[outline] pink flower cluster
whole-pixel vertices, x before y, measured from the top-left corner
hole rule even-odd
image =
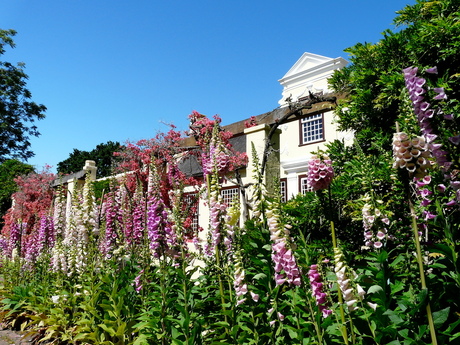
[[[159,258],[163,255],[171,252],[176,244],[176,236],[171,223],[168,219],[168,215],[161,200],[155,198],[151,198],[148,203],[147,218],[147,222],[148,238],[150,242],[150,249],[154,258]]]
[[[308,164],[308,170],[307,181],[309,186],[315,191],[324,189],[328,188],[334,176],[334,173],[332,165],[332,161],[326,156],[319,157],[314,155],[310,160]]]
[[[327,294],[323,292],[323,284],[321,276],[318,271],[317,265],[311,265],[308,274],[312,291],[312,296],[316,299],[316,303],[324,318],[328,317],[332,314],[332,310],[328,309]]]
[[[417,172],[420,175],[426,174],[426,170],[430,168],[431,164],[431,155],[424,137],[416,137],[411,139],[407,134],[403,132],[393,134],[393,151],[394,161],[393,168],[406,168],[411,173]]]
[[[2,254],[6,254],[8,250],[8,241],[5,237],[0,235],[0,253]]]
[[[39,254],[38,247],[38,236],[36,232],[34,232],[23,238],[27,239],[25,240],[24,253],[25,265],[22,267],[25,269],[30,269],[33,267],[33,263],[34,263]]]
[[[226,205],[219,202],[218,197],[214,191],[209,200],[210,216],[211,243],[210,250],[214,250],[221,242],[222,238],[221,229],[221,225],[223,213],[226,211],[227,207]]]
[[[289,234],[289,226],[285,224],[284,228],[279,222],[279,216],[275,210],[269,209],[266,214],[270,233],[270,238],[272,242],[272,261],[274,262],[275,278],[276,285],[281,285],[285,282],[293,285],[300,286],[301,284],[300,272],[298,267],[292,250],[288,242]]]
[[[18,249],[20,246],[21,242],[22,228],[21,224],[17,223],[15,223],[11,226],[10,231],[8,246],[7,254],[10,258],[12,256],[13,252],[14,249]]]
[[[118,236],[116,229],[116,224],[118,216],[116,202],[113,195],[109,195],[105,202],[103,206],[104,207],[105,219],[106,223],[104,237],[101,241],[99,248],[106,259],[110,258],[112,250]]]
[[[49,249],[53,247],[55,243],[55,230],[53,217],[45,215],[41,217],[40,223],[40,227],[38,233],[38,255],[44,252],[45,249]]]
[[[202,165],[204,174],[207,175],[212,174],[215,170],[220,174],[227,172],[230,166],[230,159],[229,154],[225,152],[221,145],[216,145],[211,142],[209,152],[202,155]]]

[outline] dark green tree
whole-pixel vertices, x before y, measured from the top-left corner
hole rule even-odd
[[[419,251],[419,263],[423,274],[420,244],[425,251],[439,254],[443,259],[442,267],[433,274],[427,274],[427,287],[421,285],[434,316],[445,310],[443,327],[435,324],[439,344],[458,343],[458,317],[448,310],[459,310],[457,297],[460,291],[460,262],[457,257],[460,250],[460,173],[460,24],[460,0],[417,0],[416,4],[403,8],[393,22],[400,31],[385,31],[381,40],[375,44],[360,43],[346,50],[350,55],[351,64],[333,75],[329,82],[333,90],[347,95],[339,104],[336,111],[340,128],[354,131],[357,144],[354,148],[356,153],[346,161],[342,161],[340,175],[334,180],[343,200],[354,200],[341,207],[356,220],[354,229],[363,229],[358,222],[365,219],[364,206],[373,208],[393,219],[387,229],[394,239],[386,248],[391,256],[390,245],[399,250],[407,245],[407,252]],[[392,135],[397,131],[407,133],[409,138],[424,137],[423,149],[431,155],[427,160],[429,164],[426,170],[393,169]],[[413,313],[407,320],[411,322],[414,330],[423,322],[423,318]],[[330,148],[329,155],[336,160],[343,148],[337,145]],[[416,237],[421,228],[425,229],[424,243]],[[404,68],[410,91],[406,86],[403,72]],[[413,159],[417,157],[417,151],[413,150],[410,155]],[[415,280],[411,284],[414,289],[420,288]],[[414,166],[418,167],[423,163],[418,160]],[[391,340],[397,341],[395,335],[391,335]],[[408,338],[416,339],[415,333]],[[428,182],[419,183],[421,178]],[[399,143],[395,140],[395,149]]]
[[[57,168],[58,173],[65,174],[73,173],[82,170],[86,160],[95,160],[97,168],[97,176],[98,178],[112,175],[112,168],[116,158],[113,154],[121,150],[122,147],[119,142],[108,141],[107,143],[102,143],[97,145],[96,148],[90,151],[83,151],[76,149],[71,153],[67,159],[58,163]]]
[[[350,56],[351,64],[333,75],[329,82],[336,92],[346,93],[348,97],[337,108],[340,128],[355,131],[356,137],[364,151],[374,154],[382,147],[386,150],[390,149],[391,138],[397,121],[404,125],[403,117],[412,111],[405,86],[402,69],[412,66],[418,67],[421,72],[436,65],[438,72],[438,87],[444,87],[449,96],[447,108],[454,113],[459,113],[458,101],[460,89],[460,27],[458,23],[460,16],[460,2],[456,0],[435,1],[419,0],[415,5],[407,6],[399,12],[394,22],[399,31],[395,32],[388,30],[383,33],[383,38],[375,44],[369,43],[359,43],[345,50]]]
[[[14,180],[16,177],[27,174],[34,171],[34,169],[31,165],[23,163],[17,160],[7,160],[0,164],[0,229],[3,222],[3,217],[8,209],[12,206],[12,201],[11,197],[13,193],[17,191],[17,186]]]
[[[16,65],[8,62],[0,61],[0,162],[13,158],[26,160],[34,155],[30,148],[29,136],[40,136],[34,121],[44,119],[45,106],[31,101],[32,94],[26,87],[26,82],[28,78],[24,71],[25,64],[21,62]],[[14,49],[15,45],[12,37],[16,35],[16,31],[12,30],[0,30],[0,56],[4,54],[6,45]]]

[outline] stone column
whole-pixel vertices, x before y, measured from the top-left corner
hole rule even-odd
[[[95,179],[96,181],[96,176],[97,168],[95,164],[95,161],[91,160],[87,160],[85,161],[85,165],[83,168],[84,171],[90,173],[90,179],[94,181]]]

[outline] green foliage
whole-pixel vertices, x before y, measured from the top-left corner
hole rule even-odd
[[[17,176],[25,175],[35,170],[31,165],[29,165],[21,162],[17,160],[7,160],[0,164],[0,228],[2,227],[3,217],[8,209],[12,206],[12,201],[11,197],[13,193],[17,191],[17,186],[14,180]]]
[[[460,70],[459,51],[460,28],[458,24],[459,6],[457,0],[437,1],[419,1],[414,5],[399,11],[394,23],[402,28],[398,32],[385,31],[381,40],[375,44],[367,43],[359,43],[345,50],[350,56],[351,65],[335,72],[329,83],[335,91],[347,93],[347,98],[342,101],[336,111],[339,116],[339,124],[342,129],[354,130],[359,143],[365,153],[376,153],[372,147],[376,136],[382,138],[383,149],[390,150],[391,133],[395,132],[395,122],[405,123],[411,111],[407,101],[402,71],[406,67],[417,66],[421,69],[437,66],[442,81],[442,85],[451,96],[451,110],[458,114],[458,98],[460,90],[458,80]]]
[[[62,174],[68,174],[77,172],[83,169],[86,160],[92,160],[96,162],[97,170],[97,178],[112,176],[114,165],[117,160],[114,156],[114,152],[119,152],[122,148],[119,142],[107,141],[109,142],[98,144],[92,151],[82,151],[75,148],[68,158],[62,161],[57,164],[57,171]]]
[[[24,71],[25,63],[19,63],[15,65],[9,62],[0,61],[0,162],[10,159],[21,159],[26,160],[34,155],[30,148],[30,136],[40,136],[34,121],[45,118],[46,107],[31,101],[32,94],[26,87],[26,82],[28,78]],[[4,55],[6,46],[13,48],[15,45],[13,39],[17,32],[13,30],[0,30],[0,55]]]
[[[106,179],[106,180],[95,181],[93,185],[94,185],[94,191],[96,199],[100,199],[103,198],[104,194],[108,193],[110,190],[111,181],[110,179]]]

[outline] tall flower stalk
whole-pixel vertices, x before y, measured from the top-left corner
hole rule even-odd
[[[329,211],[332,214],[333,209],[332,204],[332,195],[330,185],[332,182],[334,176],[334,172],[331,159],[327,156],[320,153],[311,157],[308,166],[308,173],[307,178],[308,184],[312,189],[314,191],[319,192],[325,189],[328,193]],[[343,300],[342,291],[338,289],[339,306],[342,325],[341,331],[345,344],[348,344],[348,334],[346,324],[345,315],[343,307]],[[338,248],[334,221],[334,217],[330,215],[330,225],[332,242],[334,251]]]
[[[411,99],[414,111],[421,129],[422,134],[428,143],[430,152],[434,156],[439,167],[444,173],[448,172],[452,163],[448,161],[446,151],[442,149],[442,145],[435,142],[437,137],[431,124],[431,120],[436,114],[435,110],[431,108],[430,103],[426,102],[424,95],[427,91],[422,87],[426,84],[426,80],[417,76],[418,70],[417,68],[410,67],[403,70],[406,86],[409,93],[409,98]],[[410,195],[408,195],[409,208],[412,220],[412,227],[416,249],[419,272],[422,290],[427,290],[422,253],[419,235],[419,229],[417,225],[417,217],[412,199]],[[437,345],[437,340],[436,331],[434,325],[430,302],[428,301],[426,307],[427,316],[428,320],[432,344]],[[396,129],[399,133],[399,124],[397,124]],[[409,171],[409,175],[413,175]]]

